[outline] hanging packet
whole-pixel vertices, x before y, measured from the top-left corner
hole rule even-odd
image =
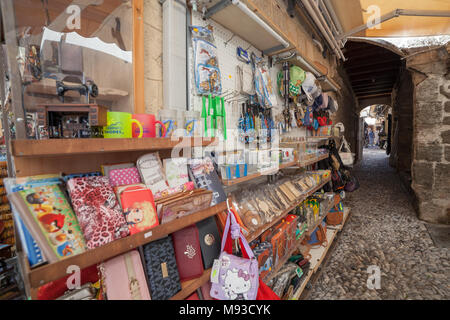
[[[194,51],[194,66],[195,82],[198,94],[205,95],[211,94],[216,95],[220,95],[222,91],[221,78],[217,55],[217,48],[214,44],[214,38],[211,30],[205,27],[197,26],[191,26],[190,29],[192,34],[192,38]]]

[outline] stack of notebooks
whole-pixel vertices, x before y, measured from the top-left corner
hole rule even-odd
[[[31,267],[35,267],[45,263],[51,263],[104,245],[112,241],[150,229],[156,226],[209,207],[226,200],[226,195],[222,187],[212,160],[208,158],[190,160],[182,158],[160,160],[158,153],[150,153],[139,158],[136,163],[124,163],[101,166],[101,172],[64,175],[44,175],[20,178],[5,178],[4,182],[19,235]]]

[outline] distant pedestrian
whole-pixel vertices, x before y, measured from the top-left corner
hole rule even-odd
[[[374,146],[378,146],[379,144],[379,131],[377,130],[375,130],[374,135]]]
[[[374,143],[374,138],[375,136],[373,131],[370,127],[369,130],[369,134],[368,132],[369,138],[369,147],[373,147]]]

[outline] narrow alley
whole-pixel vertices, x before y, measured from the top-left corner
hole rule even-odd
[[[336,244],[336,248],[327,264],[322,267],[321,274],[307,299],[319,299],[450,299],[450,290],[448,280],[450,273],[450,249],[436,247],[426,228],[425,223],[419,220],[402,185],[398,175],[388,164],[389,158],[383,149],[365,149],[363,161],[354,168],[361,185],[359,189],[352,194],[347,192],[346,202],[352,209],[351,216]],[[367,270],[371,265],[380,267],[381,274],[380,289],[373,290],[367,289],[367,281],[370,275]]]

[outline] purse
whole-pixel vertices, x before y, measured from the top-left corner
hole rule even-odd
[[[64,293],[64,295],[56,299],[57,300],[97,300],[95,299],[96,293],[96,289],[92,287],[92,283],[86,283],[78,289],[72,290],[70,290]]]
[[[132,168],[116,169],[110,171],[109,176],[110,181],[110,185],[113,187],[128,185],[131,185],[141,183],[141,181],[138,169],[135,167]]]
[[[220,258],[214,262],[214,266],[211,275],[211,281],[212,285],[210,294],[214,298],[221,300],[255,300],[257,296],[259,284],[258,263],[247,241],[242,233],[233,213],[229,211],[222,241]],[[231,239],[235,240],[240,239],[240,243],[243,257],[239,257],[232,254]]]
[[[131,251],[116,257],[105,262],[100,266],[104,279],[106,290],[107,300],[150,300],[151,298],[149,293],[145,275],[140,256],[137,250],[133,250]]]
[[[314,231],[310,236],[306,236],[302,243],[303,244],[305,244],[313,246],[320,246],[327,247],[328,243],[326,235],[326,223],[322,222]]]
[[[349,166],[353,165],[354,161],[354,153],[352,153],[349,145],[344,136],[342,138],[342,143],[338,151],[339,153],[339,155],[342,161],[345,166]],[[343,150],[343,147],[345,147],[345,150]]]
[[[149,287],[151,294],[153,300],[167,300],[173,296],[181,290],[180,280],[175,257],[175,254],[171,237],[165,237],[165,238],[154,241],[142,247],[142,254],[144,258],[144,265],[146,272]]]
[[[221,240],[217,225],[214,217],[210,217],[201,221],[196,224],[198,231],[201,250],[204,268],[208,269],[212,267],[214,260],[218,258],[220,254],[220,242]]]
[[[175,257],[178,269],[180,280],[185,281],[200,277],[204,272],[199,239],[199,233],[197,228],[194,224],[190,226],[175,232],[172,235],[173,244],[174,244]]]
[[[160,214],[161,224],[165,224],[174,220],[208,208],[210,207],[213,196],[212,192],[208,190],[198,189],[191,192],[182,194],[158,203],[161,206],[159,210]]]
[[[344,209],[342,205],[342,202],[340,202],[332,208],[329,212],[326,219],[327,225],[332,225],[334,226],[342,224],[343,220]]]

